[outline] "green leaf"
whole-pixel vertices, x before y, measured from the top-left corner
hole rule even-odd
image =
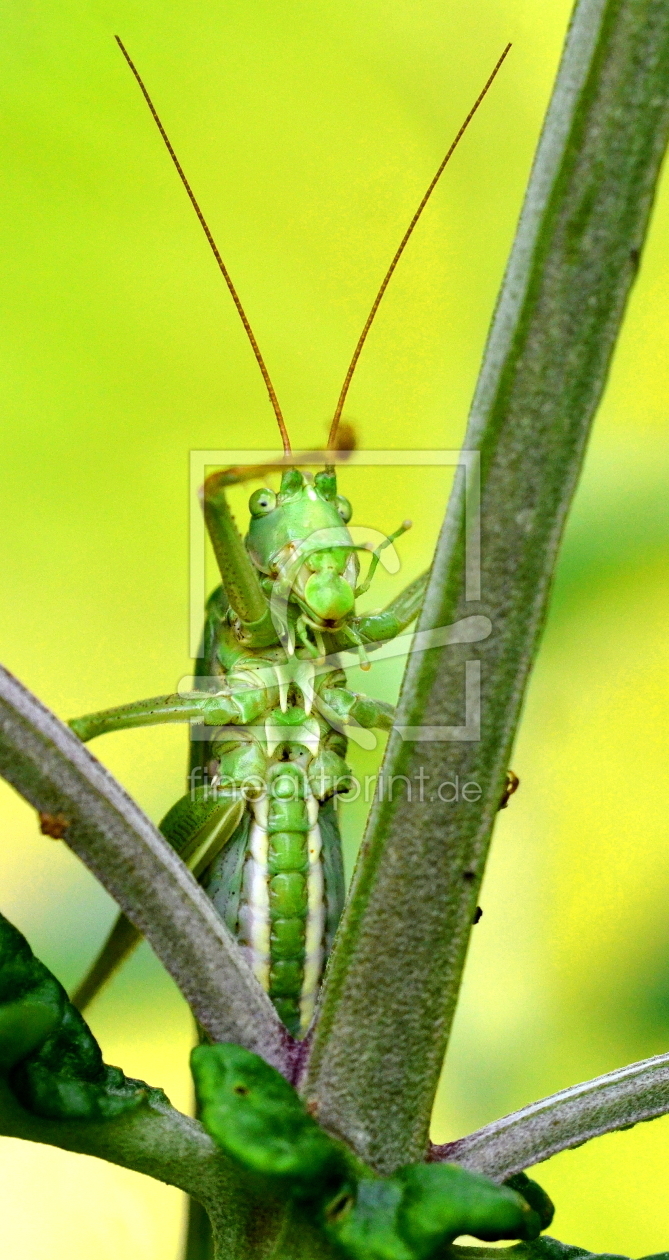
[[[360,1179],[355,1200],[343,1208],[329,1223],[329,1233],[353,1260],[432,1260],[460,1234],[470,1234],[489,1241],[511,1238],[535,1238],[541,1227],[539,1218],[520,1195],[485,1178],[452,1165],[415,1164],[402,1169],[391,1179]]]
[[[135,1109],[152,1095],[164,1098],[162,1091],[151,1090],[142,1082],[126,1078],[120,1069],[104,1064],[99,1046],[79,1012],[71,1005],[62,986],[33,954],[22,934],[0,914],[0,1070],[7,1074],[10,1087],[20,1103],[34,1115],[52,1119],[106,1120]]]
[[[0,1005],[0,1073],[5,1073],[37,1047],[42,1044],[58,1022],[60,1013],[56,1006],[42,1000],[41,995],[34,994],[21,1001]]]
[[[352,1174],[343,1150],[328,1137],[307,1112],[292,1086],[277,1072],[259,1057],[236,1045],[220,1044],[214,1046],[200,1045],[192,1051],[191,1062],[203,1126],[224,1151],[249,1171],[273,1179],[291,1197],[323,1198],[336,1193]]]
[[[560,541],[645,237],[669,125],[669,6],[665,0],[578,0],[483,361],[463,449],[471,470],[480,467],[480,515],[474,474],[465,500],[463,469],[459,471],[425,596],[417,633],[448,626],[475,613],[489,618],[493,633],[482,643],[414,652],[409,661],[383,772],[384,781],[414,785],[411,804],[400,789],[375,802],[327,976],[304,1093],[323,1125],[343,1136],[377,1171],[390,1173],[426,1151],[432,1106],[451,1027],[481,880],[525,691],[544,623]],[[463,725],[466,663],[474,696],[480,669],[480,728],[471,703],[471,729],[465,738],[439,738],[439,728]],[[446,804],[438,788],[457,777],[460,787],[472,782],[480,790]],[[476,564],[476,524],[481,522],[481,575]]]
[[[407,1241],[401,1237],[398,1229],[397,1214],[404,1190],[400,1182],[389,1179],[364,1179],[359,1182],[357,1196],[354,1203],[343,1212],[339,1221],[331,1223],[329,1234],[352,1260],[413,1260],[414,1254]]]
[[[225,1153],[250,1173],[267,1180],[271,1194],[308,1204],[312,1221],[321,1221],[329,1238],[353,1260],[426,1260],[463,1232],[489,1240],[536,1237],[542,1226],[538,1215],[518,1193],[455,1165],[422,1163],[402,1169],[391,1179],[373,1178],[323,1131],[308,1113],[292,1086],[261,1058],[236,1045],[222,1044],[214,1046],[200,1045],[190,1056],[203,1125]]]
[[[222,1254],[252,1256],[256,1253],[245,1249],[245,1239],[254,1234],[254,1221],[261,1210],[268,1221],[272,1213],[243,1180],[236,1165],[218,1148],[198,1121],[182,1114],[172,1107],[162,1091],[125,1077],[120,1069],[104,1064],[99,1046],[59,982],[32,953],[23,935],[0,914],[0,1134],[98,1157],[178,1187],[204,1205],[213,1223]],[[274,1208],[276,1230],[281,1224],[280,1204]]]
[[[406,1167],[396,1175],[405,1189],[398,1215],[401,1233],[412,1243],[416,1257],[430,1257],[437,1246],[452,1242],[460,1234],[469,1234],[487,1241],[513,1238],[532,1239],[537,1237],[541,1229],[540,1218],[521,1195],[482,1176],[450,1164],[425,1164]]]

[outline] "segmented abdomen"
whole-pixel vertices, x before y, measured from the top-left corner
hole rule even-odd
[[[252,818],[244,865],[238,924],[238,940],[245,949],[254,974],[269,994],[283,1022],[295,1036],[305,1032],[312,1017],[324,959],[325,909],[318,803],[313,796],[302,768],[287,762],[273,767],[268,779],[267,797],[252,804]]]
[[[294,761],[267,761],[261,752],[262,764],[253,765],[253,778],[266,786],[257,799],[251,799],[237,829],[201,880],[218,912],[245,952],[248,961],[292,1035],[304,1035],[313,1015],[318,989],[343,907],[344,895],[343,864],[335,798],[317,800],[305,769]],[[240,790],[249,779],[247,759],[254,746],[246,743],[231,749],[219,763],[232,793]]]

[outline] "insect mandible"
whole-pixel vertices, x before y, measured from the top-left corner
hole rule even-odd
[[[337,490],[336,464],[341,445],[343,408],[360,353],[392,274],[445,167],[507,55],[507,46],[450,146],[407,229],[376,296],[347,371],[334,414],[321,470],[314,475],[297,466],[274,387],[236,290],[192,190],[139,73],[118,39],[197,215],[236,306],[268,390],[283,442],[284,460],[266,471],[281,471],[279,493],[265,487],[251,494],[249,532],[243,541],[226,500],[226,487],[260,477],[259,468],[231,468],[209,475],[201,492],[205,519],[222,580],[208,601],[202,649],[193,690],[131,703],[72,720],[69,725],[83,742],[110,731],[169,722],[192,723],[189,789],[160,822],[160,831],[200,882],[245,953],[253,971],[291,1035],[303,1038],[312,1022],[319,988],[344,903],[344,879],[336,800],[348,787],[347,736],[355,728],[389,730],[393,721],[393,706],[349,690],[339,654],[355,649],[364,668],[368,651],[402,633],[419,614],[429,574],[422,574],[381,611],[357,615],[354,601],[370,587],[382,551],[409,527],[408,521],[374,547],[366,577],[360,582],[359,552],[370,545],[355,543],[348,528],[353,507]],[[72,1000],[82,1009],[142,937],[124,915],[119,916],[99,956]]]

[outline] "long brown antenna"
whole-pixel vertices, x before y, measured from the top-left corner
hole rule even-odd
[[[139,73],[120,38],[116,36],[116,40],[123,55],[138,83],[143,95],[197,216],[235,305],[249,340],[264,380],[280,431],[285,455],[291,454],[290,441],[277,396],[262,355],[238,294],[187,178]]]
[[[357,344],[343,383],[330,429],[328,440],[328,450],[333,451],[341,415],[355,369],[371,326],[394,271],[426,205],[443,171],[476,112],[485,97],[511,48],[510,42],[498,60],[492,72],[457,133],[420,203],[404,235],[381,284]]]

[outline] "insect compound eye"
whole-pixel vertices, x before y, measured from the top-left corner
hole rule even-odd
[[[344,523],[348,523],[352,516],[352,506],[349,500],[345,497],[341,495],[337,495],[336,502],[337,509]]]
[[[275,494],[271,489],[264,488],[256,491],[251,495],[249,502],[249,508],[251,515],[255,518],[262,517],[275,509],[277,500]]]

